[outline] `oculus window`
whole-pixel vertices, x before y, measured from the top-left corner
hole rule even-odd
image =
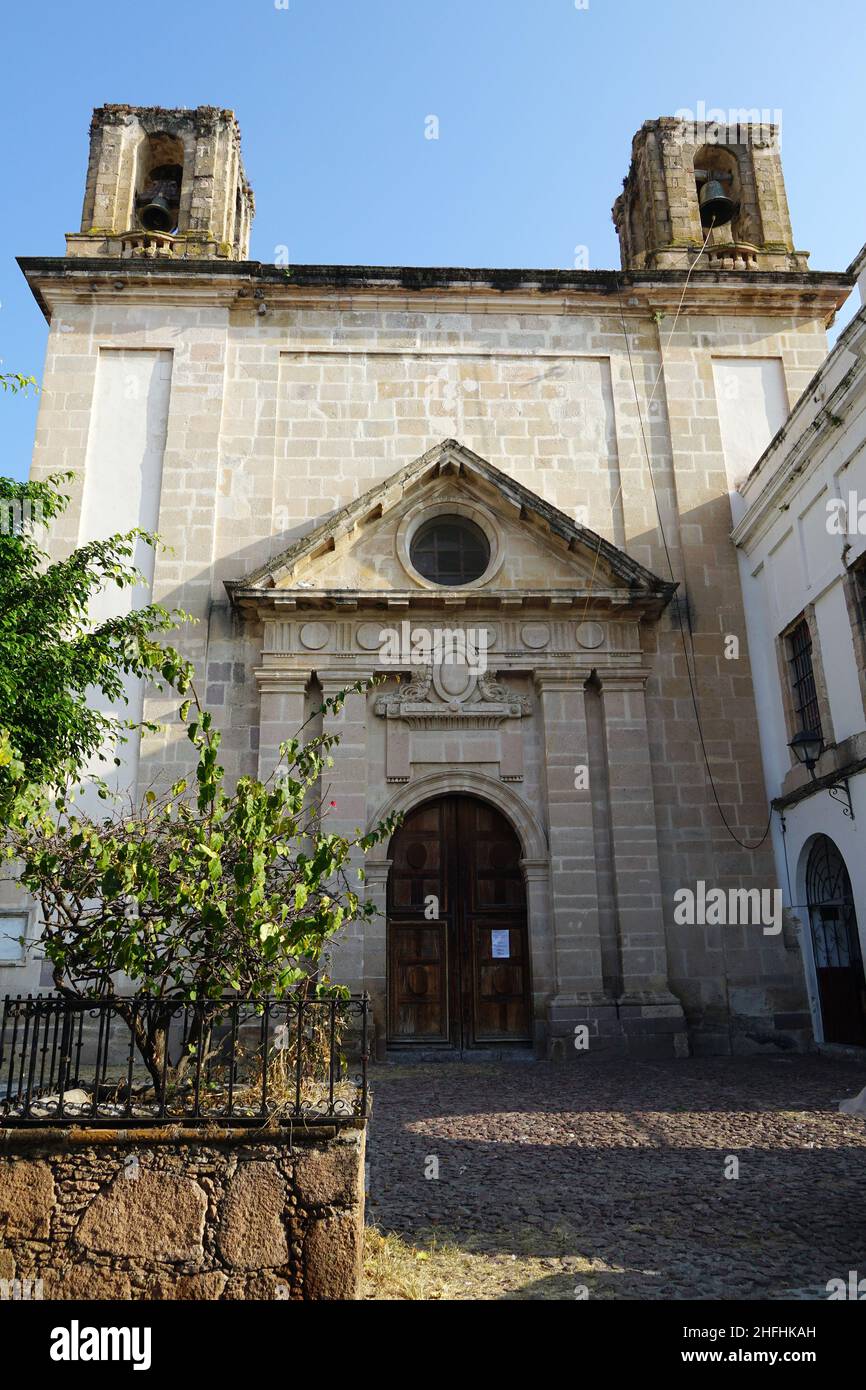
[[[478,580],[488,568],[491,554],[489,542],[483,530],[475,523],[465,517],[440,515],[422,524],[415,533],[410,546],[410,559],[416,571],[427,580],[443,586],[462,586]]]

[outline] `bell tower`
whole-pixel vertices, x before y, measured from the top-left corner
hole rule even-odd
[[[90,130],[90,151],[80,232],[67,234],[67,255],[78,257],[112,256],[247,260],[255,199],[242,167],[239,126],[233,111],[206,106],[190,109],[107,105],[94,110]]]
[[[613,219],[619,236],[622,268],[632,270],[686,269],[707,241],[698,269],[745,271],[758,270],[806,272],[809,253],[795,250],[779,152],[779,126],[760,122],[723,125],[663,117],[645,122],[633,139],[631,165],[613,209]]]

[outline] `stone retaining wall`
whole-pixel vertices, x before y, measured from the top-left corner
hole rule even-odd
[[[254,1132],[244,1130],[140,1129],[0,1130],[0,1296],[15,1296],[28,1283],[46,1299],[354,1299],[360,1296],[364,1209],[364,1122],[352,1127],[321,1126]]]

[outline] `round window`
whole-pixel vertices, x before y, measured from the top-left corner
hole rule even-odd
[[[484,531],[475,523],[465,517],[440,515],[421,525],[413,537],[410,548],[410,559],[416,571],[426,579],[444,586],[459,586],[474,582],[485,572],[490,562],[490,546]]]

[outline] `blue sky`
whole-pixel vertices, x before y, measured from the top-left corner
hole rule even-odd
[[[258,201],[251,255],[270,262],[285,245],[293,262],[542,267],[574,265],[575,247],[586,246],[592,269],[619,265],[610,209],[628,167],[631,138],[644,119],[688,108],[764,108],[782,113],[782,154],[797,246],[811,251],[813,269],[844,269],[866,239],[866,183],[853,138],[863,61],[862,0],[788,0],[773,7],[742,0],[707,7],[679,0],[588,0],[588,9],[562,0],[288,0],[288,9],[266,0],[148,0],[145,5],[107,0],[45,0],[7,13],[0,103],[4,130],[3,215],[0,221],[0,369],[41,375],[47,328],[13,260],[16,255],[62,255],[64,233],[78,228],[85,173],[90,110],[106,102],[191,106],[206,103],[235,108],[242,128],[245,165]],[[31,452],[36,402],[3,399],[0,472],[24,477]],[[439,139],[424,138],[428,116],[438,117]]]

